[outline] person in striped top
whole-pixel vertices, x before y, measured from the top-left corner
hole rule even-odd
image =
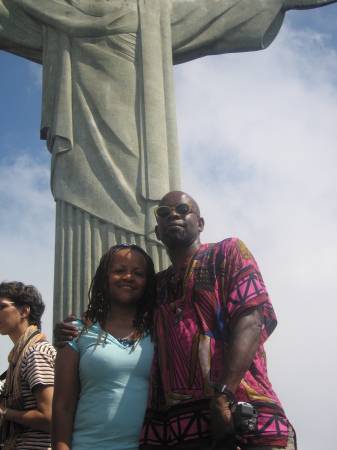
[[[0,399],[0,449],[7,450],[51,449],[50,434],[52,403],[54,385],[54,363],[56,356],[56,352],[54,348],[46,339],[45,335],[41,333],[41,317],[45,308],[41,295],[34,286],[27,286],[20,282],[2,282],[0,286],[0,334],[9,336],[15,345],[8,356],[9,365],[8,370],[0,377],[6,380]]]

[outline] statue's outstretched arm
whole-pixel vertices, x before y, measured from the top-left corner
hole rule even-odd
[[[0,49],[26,58],[39,63],[42,63],[42,27],[24,12],[17,2],[11,2],[0,0]]]
[[[282,9],[284,11],[286,11],[294,9],[310,9],[325,6],[336,2],[337,0],[285,0]]]

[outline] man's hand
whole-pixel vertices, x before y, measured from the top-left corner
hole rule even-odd
[[[238,318],[231,333],[230,341],[227,347],[227,353],[220,379],[220,383],[227,386],[234,394],[238,386],[252,362],[255,354],[259,346],[262,327],[260,312],[258,307],[254,307],[245,310]],[[230,449],[239,449],[236,443],[237,442],[230,406],[229,400],[226,395],[215,392],[210,404],[211,429],[213,437],[213,448]]]
[[[236,440],[235,435],[235,431],[230,407],[230,403],[226,395],[219,393],[215,393],[210,404],[210,413],[212,436],[213,438],[212,447],[227,450],[241,450],[235,443]]]
[[[64,346],[65,345],[65,341],[70,341],[74,338],[78,336],[78,330],[76,326],[72,325],[69,324],[69,322],[76,320],[76,316],[72,315],[66,319],[62,322],[60,322],[56,323],[54,330],[54,346],[58,348],[60,348]]]

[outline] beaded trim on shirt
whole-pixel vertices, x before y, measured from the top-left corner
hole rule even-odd
[[[134,343],[134,339],[129,339],[117,338],[118,342],[119,342],[125,347],[132,347]]]

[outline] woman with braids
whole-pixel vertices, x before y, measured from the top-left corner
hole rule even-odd
[[[45,307],[40,294],[34,286],[27,286],[20,282],[2,282],[0,286],[0,334],[9,336],[15,345],[8,356],[9,367],[7,372],[0,377],[5,379],[5,386],[0,399],[0,448],[4,450],[11,449],[19,450],[38,449],[49,449],[51,444],[50,439],[50,433],[54,377],[54,363],[56,355],[55,349],[46,340],[45,334],[41,334],[41,317],[44,311]]]
[[[156,280],[152,259],[139,247],[132,244],[123,244],[112,247],[102,258],[89,290],[89,305],[81,320],[77,320],[73,323],[78,327],[78,338],[59,349],[56,361],[52,427],[52,449],[57,450],[84,450],[88,449],[111,450],[138,449],[141,430],[147,401],[153,352],[152,331],[152,322],[156,299]]]

